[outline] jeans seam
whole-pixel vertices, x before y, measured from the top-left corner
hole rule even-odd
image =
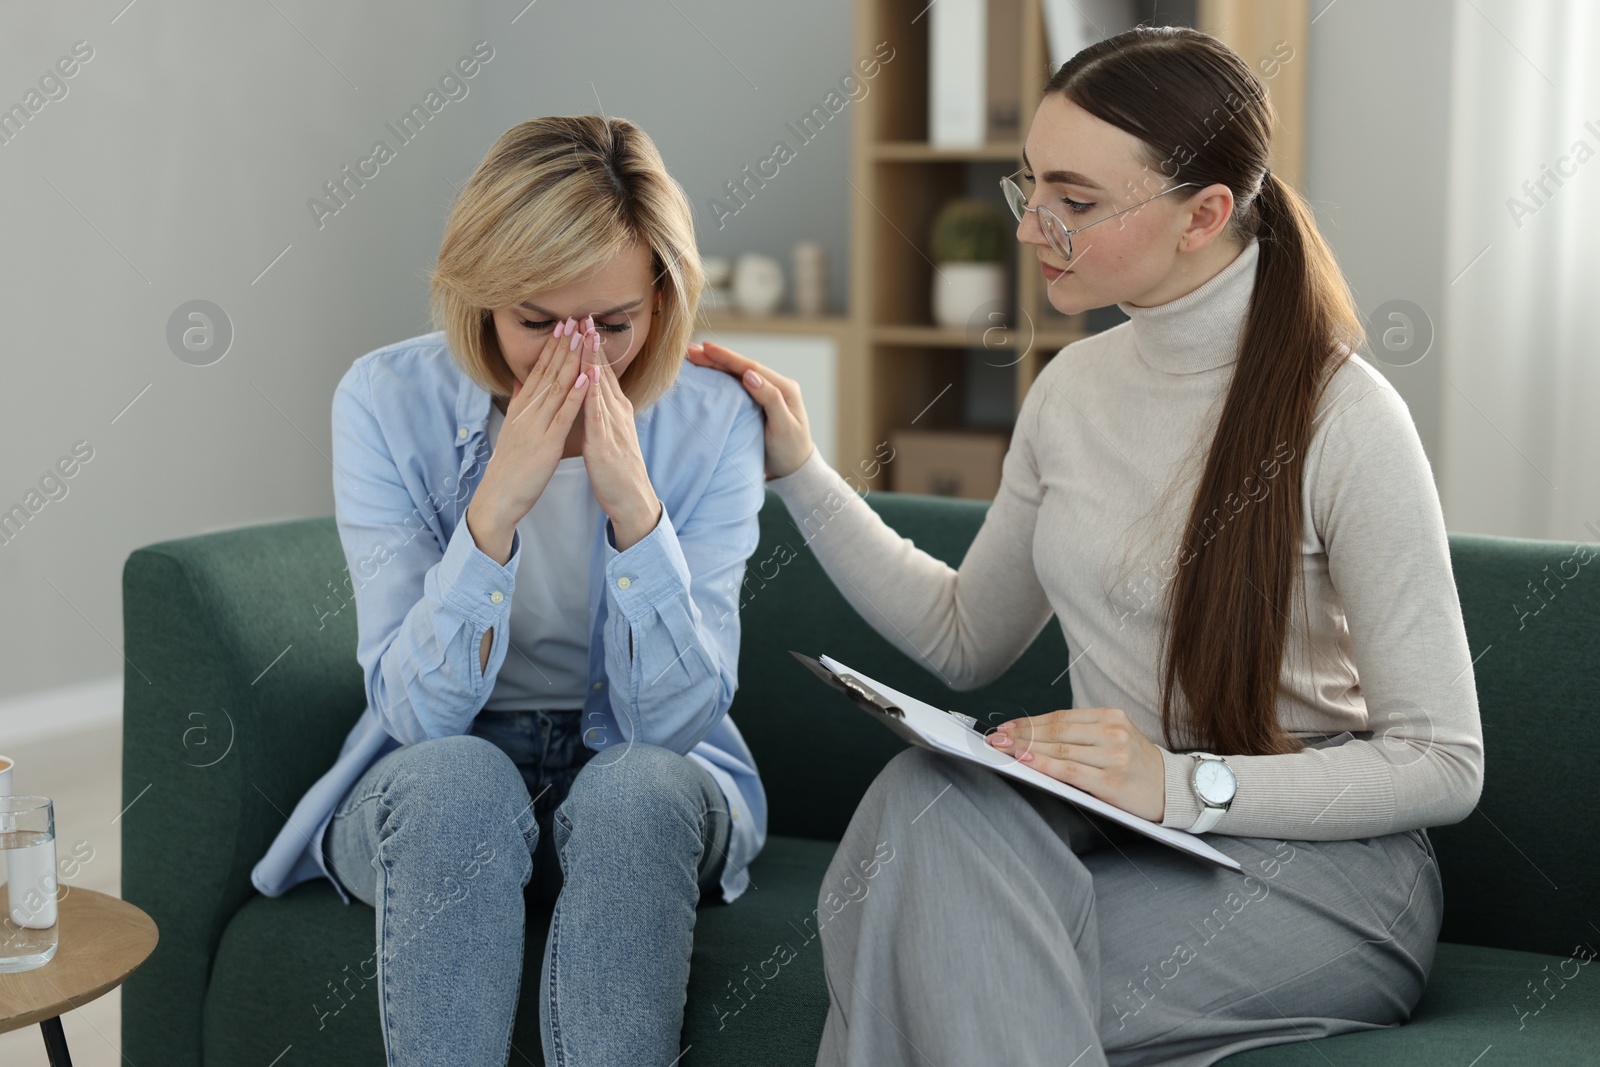
[[[392,892],[388,869],[383,857],[383,850],[381,840],[373,858],[383,873],[383,896],[379,903],[381,909],[380,920],[382,927],[378,956],[381,973],[379,984],[380,1012],[380,1021],[386,1057],[394,1054],[391,1030],[387,951],[390,941],[391,896]]]
[[[547,993],[547,1016],[549,1020],[553,1057],[554,1061],[549,1067],[562,1067],[565,1063],[565,1056],[563,1051],[556,986],[559,963],[559,906],[553,914],[549,934],[550,960],[550,972]]]
[[[708,839],[707,831],[711,821],[712,809],[708,807],[702,807],[699,831],[699,838],[702,844],[702,855],[699,864],[705,864],[708,858],[715,850],[715,841]],[[698,864],[694,873],[697,893],[700,888],[701,877]],[[716,864],[713,858],[711,870]]]
[[[547,1017],[549,1024],[554,1062],[548,1067],[564,1067],[566,1059],[562,1045],[561,1030],[556,986],[559,966],[559,924],[561,909],[559,899],[553,912],[548,937],[550,964],[546,993],[547,1001]],[[552,847],[556,844],[555,824],[558,820],[565,825],[569,836],[572,829],[571,821],[558,809],[552,813]]]
[[[356,895],[349,882],[341,872],[334,860],[334,822],[347,820],[354,816],[360,807],[375,800],[381,803],[383,796],[382,791],[374,791],[345,806],[344,810],[338,812],[331,818],[323,842],[323,854],[330,871],[343,890],[352,896]],[[380,859],[376,846],[381,842],[374,842],[375,847],[372,864],[378,863]]]
[[[513,1005],[513,1011],[506,1017],[499,1063],[508,1063],[512,1042],[516,1012]],[[516,960],[515,973],[520,975],[525,954],[525,946],[526,924],[524,924],[524,939],[519,939],[516,951]]]

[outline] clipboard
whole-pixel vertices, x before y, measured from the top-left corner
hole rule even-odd
[[[971,762],[1049,793],[1172,848],[1224,868],[1242,872],[1239,862],[1208,844],[1200,836],[1147,820],[1047,775],[988,744],[975,718],[962,713],[936,708],[873,679],[825,655],[817,659],[791,649],[792,655],[828,686],[841,693],[910,744]]]

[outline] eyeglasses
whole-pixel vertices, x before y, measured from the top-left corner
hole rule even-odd
[[[1034,212],[1049,245],[1064,261],[1070,261],[1073,255],[1072,238],[1074,234],[1115,217],[1176,189],[1199,184],[1195,182],[1180,183],[1135,204],[1076,229],[1070,229],[1043,204],[1033,207],[1029,207],[1033,183],[1031,179],[1022,179],[1029,187],[1026,193],[1016,180],[1028,168],[1023,168],[999,181],[1006,200],[1019,223],[1028,212]]]

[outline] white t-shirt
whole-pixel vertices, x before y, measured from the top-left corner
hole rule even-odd
[[[581,708],[587,691],[590,609],[588,599],[588,579],[599,506],[592,489],[583,456],[560,459],[552,477],[529,513],[518,524],[522,545],[509,616],[509,646],[484,709],[492,711]],[[491,449],[496,445],[505,417],[491,402],[488,431]]]

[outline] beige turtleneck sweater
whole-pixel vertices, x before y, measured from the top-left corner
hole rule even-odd
[[[1026,394],[1004,462],[1001,488],[958,571],[937,560],[891,529],[816,452],[793,474],[770,482],[843,595],[885,638],[956,689],[976,688],[1002,674],[1055,615],[1064,630],[1074,707],[1119,707],[1159,747],[1159,602],[1177,565],[1177,540],[1235,365],[1260,249],[1253,241],[1229,266],[1186,296],[1151,308],[1118,304],[1131,321],[1069,345],[1049,362]],[[1356,354],[1338,370],[1321,400],[1310,440],[1303,492],[1305,605],[1296,596],[1280,685],[1277,716],[1288,731],[1324,746],[1282,756],[1230,756],[1239,789],[1213,833],[1302,839],[1363,837],[1462,820],[1481,794],[1483,750],[1473,670],[1430,465],[1403,399],[1383,375]],[[1193,758],[1165,750],[1165,825],[1188,829],[1200,812],[1190,781]],[[1286,485],[1275,461],[1288,457],[1286,442],[1228,507],[1240,509]],[[1310,607],[1309,653],[1302,607]],[[849,649],[822,650],[849,660]]]

